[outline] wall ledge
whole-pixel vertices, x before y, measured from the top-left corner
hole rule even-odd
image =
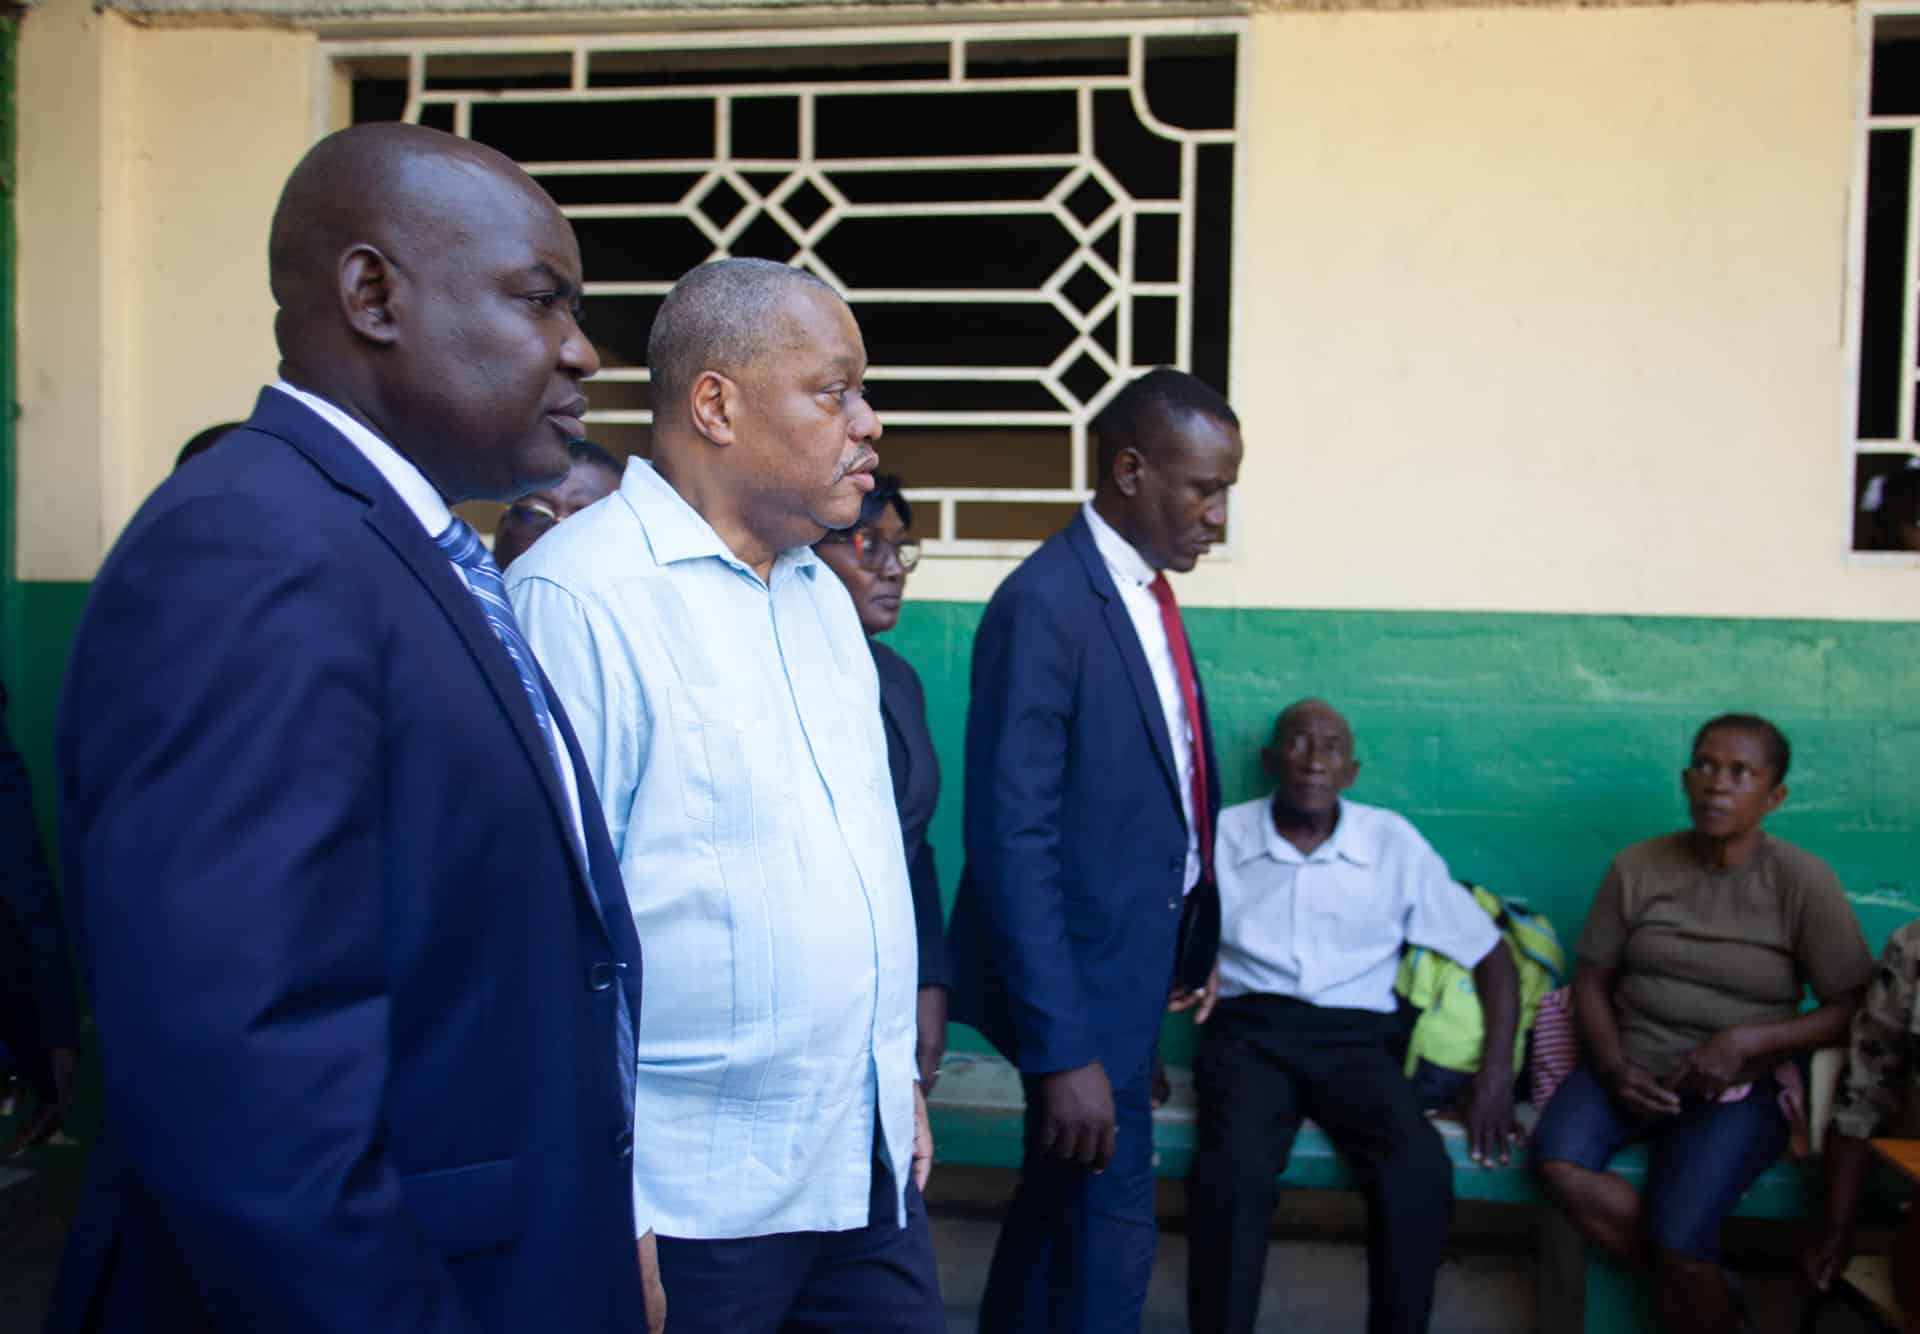
[[[1059,0],[1043,5],[1008,3],[1003,0],[780,0],[242,0],[110,0],[96,8],[113,9],[138,22],[156,25],[217,23],[236,27],[260,22],[321,27],[356,21],[436,25],[450,18],[510,23],[537,16],[543,31],[688,23],[748,26],[776,12],[783,23],[827,23],[842,20],[848,11],[890,15],[881,21],[1033,19],[1097,16],[1111,18],[1204,16],[1258,13],[1483,9],[1573,10],[1788,4],[1822,8],[1848,8],[1851,0],[1225,0],[1213,3],[1143,3],[1139,0]]]

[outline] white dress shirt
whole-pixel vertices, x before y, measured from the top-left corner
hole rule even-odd
[[[271,387],[308,407],[350,442],[381,475],[419,520],[430,538],[437,539],[455,518],[443,497],[418,468],[368,427],[330,401],[296,387],[281,379]],[[556,765],[573,821],[575,834],[584,852],[585,836],[578,784],[571,762]],[[455,562],[448,563],[466,585],[466,571]]]
[[[1316,1005],[1388,1013],[1395,1009],[1393,986],[1403,942],[1432,949],[1470,968],[1500,942],[1499,930],[1470,893],[1452,879],[1443,860],[1408,821],[1392,811],[1342,799],[1333,836],[1309,854],[1303,854],[1273,826],[1270,797],[1235,805],[1221,813],[1215,868],[1221,901],[1220,993],[1224,998],[1254,993],[1293,997]]]
[[[1159,604],[1150,589],[1156,574],[1134,547],[1098,514],[1090,500],[1082,508],[1097,547],[1133,624],[1158,694],[1170,741],[1181,807],[1189,832],[1183,893],[1190,892],[1200,877],[1201,863],[1192,792],[1194,733],[1186,708]]]
[[[912,1137],[918,947],[908,873],[892,790],[874,659],[846,589],[807,547],[779,552],[764,583],[648,462],[634,459],[614,495],[558,526],[512,565],[507,590],[529,640],[571,716],[605,814],[647,964],[639,1037],[633,1161],[638,1226],[683,1239],[719,1239],[867,1227],[877,1146],[886,1155],[901,1226]]]

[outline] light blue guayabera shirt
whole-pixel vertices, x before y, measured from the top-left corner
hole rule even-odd
[[[894,807],[872,655],[845,587],[806,547],[780,553],[765,584],[648,463],[630,461],[618,492],[554,528],[508,570],[507,589],[525,633],[571,718],[606,816],[647,963],[639,1028],[634,1159],[637,1228],[694,1240],[853,1229],[868,1225],[877,1110],[901,1225],[912,1136],[917,950],[908,875]]]

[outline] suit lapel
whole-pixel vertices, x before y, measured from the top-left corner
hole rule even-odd
[[[1132,686],[1149,739],[1176,804],[1181,800],[1165,714],[1133,621],[1098,550],[1084,516],[1077,515],[1068,530],[1069,542],[1084,566],[1093,589],[1101,600],[1101,612]]]
[[[572,810],[526,694],[506,652],[482,614],[470,590],[414,514],[358,450],[302,404],[273,390],[264,390],[249,425],[275,435],[294,445],[337,485],[363,496],[369,504],[366,520],[441,607],[505,713],[540,781],[576,873],[577,888],[590,904],[594,902],[588,865],[576,834]],[[596,902],[594,917],[605,925]],[[559,709],[549,690],[550,707]],[[586,790],[582,785],[583,815]]]
[[[376,498],[366,518],[442,608],[506,714],[542,786],[571,857],[580,889],[586,894],[591,881],[566,793],[521,681],[505,649],[486,620],[472,594],[447,558],[427,535],[413,512],[390,489],[384,497]],[[549,689],[549,707],[559,712]]]

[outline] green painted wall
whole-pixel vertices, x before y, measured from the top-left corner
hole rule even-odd
[[[1355,797],[1394,807],[1414,819],[1456,871],[1547,911],[1570,942],[1609,858],[1618,847],[1683,823],[1678,777],[1694,727],[1713,713],[1742,708],[1770,716],[1786,730],[1795,748],[1789,800],[1769,828],[1830,860],[1849,887],[1873,946],[1920,907],[1920,626],[1874,623],[1486,614],[1189,610],[1185,615],[1210,696],[1226,798],[1235,802],[1261,793],[1257,754],[1278,708],[1302,694],[1323,694],[1351,717],[1363,766]],[[933,835],[949,895],[960,870],[960,777],[969,654],[978,604],[914,603],[890,639],[921,671],[947,779]],[[24,637],[13,727],[47,791],[52,710],[67,643],[86,594],[82,584],[29,583],[20,587]],[[1169,1050],[1185,1051],[1184,1033],[1175,1028]]]
[[[1695,727],[1713,714],[1737,709],[1762,713],[1783,726],[1794,746],[1789,799],[1768,827],[1831,861],[1849,888],[1874,948],[1920,905],[1920,626],[1874,623],[1486,614],[1189,610],[1184,614],[1210,699],[1226,801],[1241,801],[1263,792],[1257,754],[1280,707],[1305,694],[1324,694],[1352,720],[1363,768],[1353,796],[1411,816],[1459,874],[1549,913],[1570,945],[1611,854],[1628,843],[1684,824],[1678,777]],[[969,648],[978,605],[915,603],[889,641],[921,670],[947,779],[933,835],[949,892],[960,871],[960,783]],[[1184,1020],[1169,1024],[1168,1057],[1179,1060],[1190,1047]]]
[[[21,581],[15,588],[19,633],[10,651],[8,730],[33,771],[35,800],[50,851],[53,847],[53,735],[58,693],[70,646],[90,585],[79,582]]]

